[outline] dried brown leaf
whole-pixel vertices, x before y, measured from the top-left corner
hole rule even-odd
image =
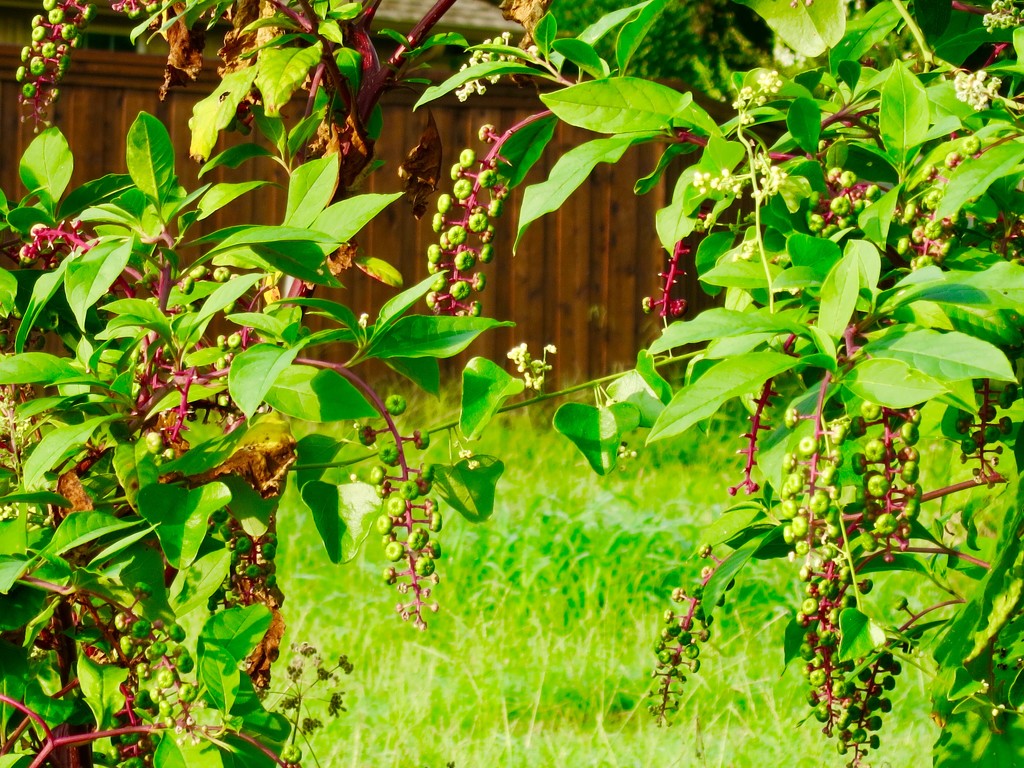
[[[279,656],[279,648],[286,626],[282,614],[278,609],[280,604],[279,596],[274,591],[261,591],[257,596],[259,601],[272,610],[272,618],[270,626],[262,639],[247,659],[246,669],[254,687],[258,690],[266,689],[271,681],[271,669],[273,664]]]
[[[426,125],[418,143],[409,153],[398,171],[399,177],[405,180],[405,195],[413,207],[413,216],[419,220],[427,210],[429,198],[437,190],[442,164],[442,142],[432,113],[428,111]]]
[[[186,26],[183,17],[179,16],[167,31],[166,38],[170,49],[165,69],[164,81],[159,91],[159,100],[164,100],[171,87],[182,86],[195,81],[203,66],[203,51],[205,47],[205,28],[201,22],[197,22],[191,29]]]
[[[327,257],[327,265],[332,275],[336,277],[340,276],[344,271],[350,269],[358,252],[358,246],[354,243],[344,243],[335,251]]]
[[[288,469],[296,459],[294,437],[287,433],[279,433],[265,440],[243,445],[220,465],[206,472],[188,478],[189,484],[193,487],[204,485],[220,477],[233,474],[243,479],[265,499],[281,495],[287,475]]]
[[[521,24],[527,32],[527,38],[532,38],[533,30],[547,11],[552,0],[503,0],[499,6],[505,19]]]
[[[85,490],[76,472],[72,468],[58,477],[57,492],[70,501],[72,505],[71,512],[92,511],[94,507],[91,499]]]

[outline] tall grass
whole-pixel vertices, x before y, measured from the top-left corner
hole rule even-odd
[[[579,455],[534,415],[505,415],[473,450],[512,459],[502,480],[494,517],[475,526],[449,512],[443,534],[442,582],[435,593],[442,607],[422,634],[395,616],[396,593],[379,581],[383,565],[378,541],[371,535],[361,556],[345,567],[330,565],[310,519],[282,520],[282,585],[287,596],[288,641],[312,641],[326,654],[346,653],[356,666],[347,683],[347,713],[311,739],[320,766],[387,768],[468,768],[613,767],[838,766],[845,763],[808,714],[803,680],[795,663],[783,671],[782,635],[802,596],[793,566],[784,562],[756,563],[742,574],[704,655],[701,672],[691,677],[674,727],[657,729],[646,710],[653,642],[671,587],[693,581],[701,565],[692,557],[702,527],[723,511],[740,466],[723,431],[642,454],[607,478],[592,475]],[[925,765],[935,733],[929,719],[924,677],[907,663],[874,765]]]

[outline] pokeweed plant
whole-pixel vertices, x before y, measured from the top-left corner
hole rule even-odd
[[[126,174],[111,174],[69,190],[75,160],[58,128],[42,129],[19,162],[24,195],[0,194],[0,345],[0,607],[0,760],[5,766],[82,765],[158,766],[300,765],[304,737],[344,710],[340,691],[309,693],[353,670],[345,656],[329,662],[312,646],[294,643],[294,660],[272,688],[270,679],[286,629],[277,570],[279,524],[298,514],[311,515],[332,563],[350,562],[372,530],[382,538],[383,578],[403,595],[397,613],[422,630],[434,601],[443,514],[448,507],[474,522],[488,518],[504,463],[487,455],[436,466],[421,458],[431,433],[400,395],[382,391],[359,368],[378,360],[432,395],[440,391],[439,359],[459,354],[482,332],[508,323],[481,317],[415,314],[435,276],[395,294],[372,316],[316,292],[337,288],[351,265],[390,285],[402,277],[384,260],[359,254],[353,240],[364,225],[404,194],[353,194],[352,189],[373,166],[373,143],[380,130],[379,98],[428,47],[461,42],[457,36],[429,34],[452,0],[437,3],[387,60],[380,61],[368,35],[377,4],[273,3],[257,21],[229,4],[116,4],[131,15],[153,14],[139,27],[167,34],[177,65],[195,55],[203,30],[228,15],[237,25],[229,35],[220,86],[194,110],[190,151],[205,173],[266,157],[288,173],[283,220],[254,221],[209,232],[208,218],[241,196],[271,183],[254,171],[250,181],[185,188],[178,181],[170,135],[158,119],[142,112],[127,133]],[[40,118],[67,63],[72,44],[95,13],[90,4],[46,4],[19,74],[29,117]],[[463,428],[471,438],[523,386],[495,364],[476,357],[464,373]],[[428,131],[403,168],[414,204],[433,191],[441,146]],[[235,144],[209,160],[218,137],[234,129],[261,132],[267,142]],[[168,66],[168,86],[189,74]]]
[[[891,0],[850,12],[842,1],[747,2],[808,64],[786,75],[763,69],[733,76],[733,116],[717,122],[685,92],[628,74],[630,58],[661,2],[652,0],[603,17],[576,38],[559,38],[551,15],[533,30],[537,48],[517,58],[549,83],[539,98],[559,121],[600,134],[559,157],[546,180],[525,189],[518,232],[560,206],[598,163],[617,161],[633,144],[650,143],[664,148],[657,166],[635,189],[646,193],[680,155],[691,154],[655,224],[669,260],[660,286],[642,308],[666,319],[665,330],[630,371],[596,391],[597,404],[567,403],[556,412],[553,427],[573,441],[597,473],[611,472],[624,434],[649,427],[648,444],[687,433],[737,398],[750,409],[749,427],[742,436],[743,474],[727,492],[746,496],[705,529],[697,554],[706,562],[694,584],[677,588],[656,639],[652,712],[661,723],[671,720],[688,676],[697,673],[731,586],[760,560],[788,559],[803,592],[779,650],[780,664],[799,666],[806,680],[808,712],[850,766],[865,766],[882,743],[891,692],[907,664],[921,669],[930,680],[936,766],[1018,764],[1024,739],[1024,506],[1019,483],[1024,283],[1021,194],[1024,173],[1021,90],[1024,31],[1013,5]],[[723,304],[680,321],[685,305],[671,292],[686,271]],[[935,586],[920,605],[897,597],[905,574],[920,574]],[[690,359],[676,392],[656,369],[673,350]],[[592,43],[614,30],[614,63],[599,57]],[[492,61],[470,73],[477,78],[500,72],[509,63]],[[463,71],[432,93],[459,87],[469,76]]]

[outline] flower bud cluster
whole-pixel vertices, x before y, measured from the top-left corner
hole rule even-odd
[[[461,71],[473,66],[487,63],[505,61],[513,62],[521,60],[517,56],[478,49],[472,53],[469,60],[460,67]],[[455,93],[460,102],[464,102],[473,94],[482,95],[487,92],[485,83],[496,84],[500,79],[500,75],[487,76],[489,77],[469,81],[456,90]],[[511,33],[507,31],[494,38],[485,40],[481,45],[504,46],[510,45]]]
[[[983,25],[990,31],[1013,29],[1024,24],[1024,7],[1016,0],[993,0],[990,12],[985,14],[983,18]]]
[[[977,482],[990,485],[1003,479],[998,470],[999,456],[1003,450],[1003,446],[989,447],[992,443],[1007,439],[1013,429],[1013,420],[1008,416],[999,417],[997,409],[1007,409],[1013,406],[1019,395],[1019,387],[1014,383],[1007,384],[1001,389],[994,388],[989,379],[979,381],[976,391],[981,401],[977,415],[962,410],[957,417],[955,426],[957,433],[961,435],[961,462],[977,464],[971,470]]]
[[[547,361],[547,355],[558,353],[554,344],[547,344],[542,351],[542,357],[539,361],[532,357],[528,350],[527,344],[523,342],[508,352],[507,356],[516,366],[518,372],[523,375],[526,388],[539,392],[543,389],[546,373],[553,369]]]
[[[481,129],[481,138],[496,146],[480,161],[472,148],[463,150],[457,163],[450,170],[454,183],[452,193],[439,195],[432,225],[440,240],[427,248],[428,272],[437,275],[426,298],[427,304],[435,314],[479,316],[481,310],[480,302],[469,298],[473,293],[482,291],[486,283],[486,276],[477,270],[479,265],[489,263],[494,257],[493,241],[495,229],[491,220],[502,215],[508,189],[501,183],[497,170],[499,158],[497,151],[499,137],[490,125]]]
[[[757,78],[757,87],[749,86],[742,86],[731,106],[739,113],[740,124],[748,125],[754,123],[754,116],[749,112],[753,108],[762,106],[768,102],[772,96],[778,94],[784,84],[778,72],[765,70],[760,73]]]
[[[962,70],[958,70],[954,78],[954,86],[956,98],[960,101],[968,104],[978,111],[987,109],[990,105],[991,101],[999,98],[999,89],[1003,83],[999,77],[990,77],[984,69],[973,72]]]
[[[79,46],[82,33],[96,13],[96,6],[87,0],[43,0],[44,14],[37,15],[32,19],[31,44],[23,49],[21,55],[22,66],[17,69],[16,78],[21,85],[19,97],[22,104],[27,106],[29,115],[37,125],[44,122],[44,111],[59,95],[59,84],[68,69],[70,50]]]

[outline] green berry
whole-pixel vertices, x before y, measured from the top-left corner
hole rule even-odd
[[[386,559],[392,562],[395,562],[401,559],[405,553],[405,548],[399,541],[390,541],[385,547],[384,554]]]

